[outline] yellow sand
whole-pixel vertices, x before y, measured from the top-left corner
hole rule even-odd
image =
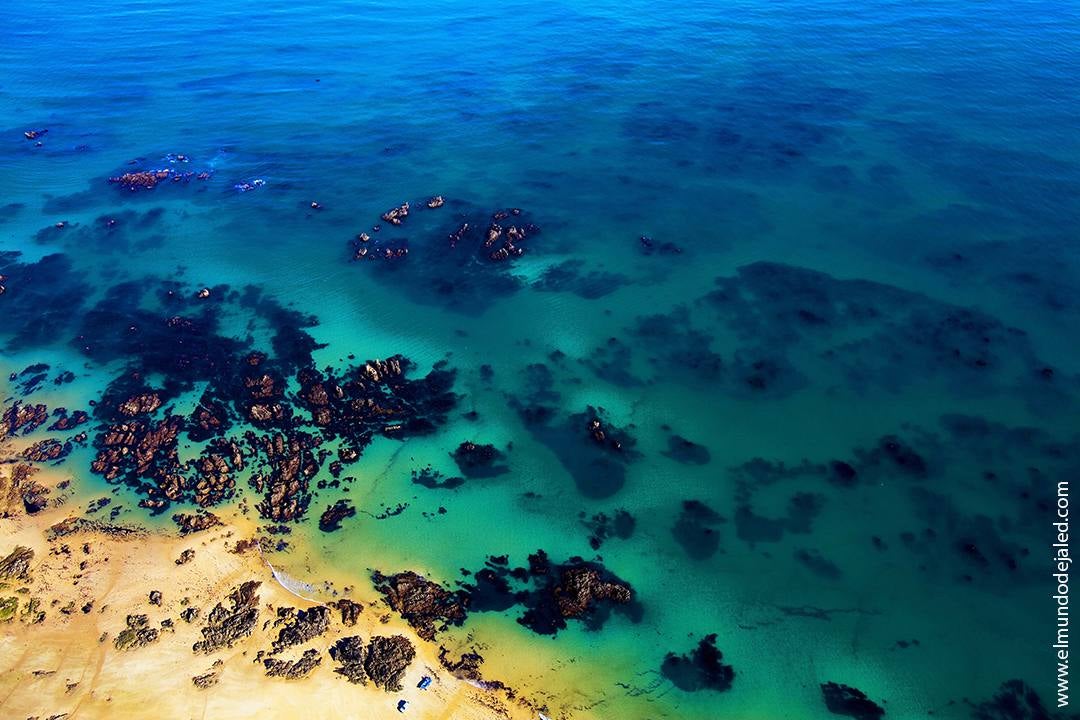
[[[307,679],[291,680],[265,677],[255,654],[268,649],[277,633],[271,622],[280,606],[304,608],[312,605],[279,586],[257,549],[234,554],[235,541],[252,535],[253,527],[240,517],[229,520],[227,525],[183,538],[163,533],[122,539],[93,529],[48,541],[47,528],[78,511],[63,504],[32,517],[0,518],[0,558],[21,544],[35,552],[30,583],[0,582],[0,597],[12,596],[18,587],[29,587],[29,594],[20,594],[20,612],[29,597],[40,598],[46,620],[33,625],[24,616],[0,625],[0,718],[46,718],[67,713],[66,718],[251,718],[397,718],[396,702],[405,698],[410,704],[402,717],[477,720],[484,718],[538,718],[537,712],[508,701],[505,694],[485,691],[452,676],[437,664],[436,647],[417,638],[400,619],[387,617],[383,606],[366,607],[355,627],[344,627],[335,609],[330,631],[308,644],[282,653],[281,658],[296,659],[307,646],[321,650],[323,662]],[[386,693],[373,685],[353,685],[333,672],[333,662],[325,650],[340,636],[359,635],[366,639],[373,635],[403,634],[418,650],[399,693]],[[262,610],[255,633],[235,646],[208,656],[194,654],[191,649],[210,610],[238,584],[259,579]],[[155,643],[126,651],[115,650],[113,641],[130,613],[147,614],[150,628],[172,618],[176,632],[163,631]],[[191,677],[217,669],[220,681],[208,689],[196,688]],[[184,598],[202,611],[199,619],[189,624],[180,619]],[[194,560],[179,566],[174,562],[185,548],[195,549]],[[424,674],[436,679],[426,691],[415,687]],[[162,591],[161,607],[148,603],[150,590]],[[83,614],[81,607],[92,600],[94,608]],[[72,602],[70,615],[60,611]]]

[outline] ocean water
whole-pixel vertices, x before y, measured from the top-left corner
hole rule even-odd
[[[460,400],[433,433],[401,441],[378,437],[345,472],[355,482],[319,489],[276,564],[298,578],[366,582],[371,571],[415,570],[450,587],[491,556],[508,555],[513,568],[541,547],[555,560],[594,559],[634,588],[636,613],[612,613],[598,630],[576,622],[549,638],[516,623],[522,608],[475,613],[439,638],[454,648],[482,648],[486,673],[546,699],[552,717],[815,719],[831,717],[819,685],[833,680],[862,690],[893,718],[1013,717],[991,707],[1004,682],[1019,678],[1053,706],[1052,507],[1057,484],[1080,472],[1080,248],[1080,79],[1080,6],[1073,2],[442,3],[423,7],[383,3],[28,3],[0,8],[0,313],[2,376],[47,362],[49,380],[25,396],[17,376],[6,397],[88,410],[110,382],[154,354],[127,339],[175,314],[206,313],[218,336],[324,369],[402,353],[421,376],[445,360]],[[502,223],[535,222],[524,256],[500,264],[467,255],[479,234],[451,250],[446,235],[467,219],[480,232],[501,208],[522,208]],[[662,669],[667,654],[686,655],[711,633],[735,675],[729,690],[675,683]],[[430,489],[411,480],[424,467],[460,476],[450,453],[466,439],[502,449],[506,472]],[[112,489],[90,470],[101,419],[64,463],[90,498]],[[107,181],[123,172],[163,168],[211,175],[133,193]],[[600,452],[577,414],[597,415],[632,438],[620,454]],[[196,374],[155,413],[190,414],[213,373]],[[591,547],[594,515],[630,514],[634,528]],[[317,514],[342,497],[360,511],[331,534],[316,528]],[[393,261],[352,259],[361,231],[374,251],[408,242],[409,255]],[[164,523],[123,488],[124,520]],[[379,220],[384,211],[408,200],[413,210],[399,229]],[[166,286],[182,297],[213,287],[208,304],[169,305]],[[172,379],[150,367],[148,384],[164,388]],[[183,440],[181,457],[195,458],[203,445]],[[542,404],[554,412],[547,422],[525,412]],[[437,211],[422,207],[436,193],[447,199]],[[258,498],[241,475],[239,497]],[[39,144],[22,133],[47,128]]]

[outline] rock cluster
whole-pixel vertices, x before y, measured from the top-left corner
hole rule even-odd
[[[353,683],[364,684],[369,677],[375,685],[389,692],[401,691],[401,681],[415,656],[415,649],[405,637],[398,635],[392,636],[374,636],[366,646],[360,636],[341,637],[330,650],[331,657],[339,664],[335,671]]]
[[[331,532],[340,529],[342,520],[356,515],[356,510],[348,500],[342,499],[337,501],[323,512],[319,520],[319,528],[324,532]]]
[[[409,571],[386,577],[377,571],[371,576],[376,589],[383,594],[389,606],[411,625],[422,639],[434,641],[436,630],[444,630],[450,625],[460,625],[466,618],[466,599],[461,592],[450,592],[437,583],[426,579],[415,572]]]
[[[261,583],[257,581],[247,581],[234,589],[227,598],[228,604],[220,603],[215,606],[208,617],[206,626],[201,629],[203,639],[193,645],[193,652],[209,654],[226,647],[232,647],[235,642],[250,635],[254,630],[259,613],[259,596],[257,591]]]
[[[330,609],[325,606],[317,606],[307,610],[279,609],[279,614],[283,619],[285,625],[279,632],[278,637],[273,644],[273,652],[277,653],[289,647],[303,644],[324,633],[329,628],[330,616]]]
[[[286,679],[299,679],[305,677],[321,664],[322,658],[319,652],[314,649],[309,649],[304,652],[299,660],[293,661],[269,658],[263,660],[266,677],[278,677]]]
[[[0,560],[0,580],[15,580],[26,581],[30,580],[29,569],[34,557],[34,551],[30,548],[23,546],[16,546],[12,552]]]
[[[138,648],[154,642],[158,639],[159,633],[157,629],[148,626],[148,617],[142,613],[138,615],[128,615],[126,619],[127,627],[118,634],[114,641],[114,647],[118,650],[129,650]]]

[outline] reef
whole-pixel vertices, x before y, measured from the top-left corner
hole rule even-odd
[[[466,441],[461,443],[451,455],[463,475],[467,478],[492,478],[506,473],[510,470],[503,462],[505,455],[491,444],[478,444],[470,441]]]
[[[722,662],[723,654],[716,646],[717,634],[709,634],[703,638],[690,653],[682,655],[671,653],[666,655],[661,667],[661,673],[679,689],[689,692],[704,690],[725,691],[731,689],[735,673],[733,667]]]
[[[846,716],[859,720],[877,720],[885,715],[885,710],[871,700],[861,691],[852,687],[831,681],[822,684],[821,689],[826,707],[833,714]]]

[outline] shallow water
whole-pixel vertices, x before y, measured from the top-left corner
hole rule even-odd
[[[454,370],[458,406],[431,436],[375,440],[345,473],[356,482],[318,491],[293,543],[316,551],[327,573],[416,570],[450,585],[491,555],[601,558],[606,568],[632,585],[642,612],[636,622],[617,612],[596,632],[575,623],[551,639],[516,624],[520,609],[474,614],[446,637],[484,647],[488,673],[550,694],[554,714],[590,707],[602,717],[828,718],[818,685],[831,680],[858,687],[895,717],[968,717],[1012,677],[1030,683],[1050,707],[1053,684],[1047,548],[1053,488],[1078,470],[1078,227],[1080,6],[1075,3],[570,3],[481,5],[294,4],[243,1],[230,4],[87,3],[75,8],[34,2],[0,10],[1,245],[7,291],[0,299],[4,375],[41,361],[77,376],[70,385],[45,384],[26,399],[84,410],[126,366],[141,359],[88,314],[116,285],[133,280],[147,295],[119,294],[102,305],[125,317],[137,303],[163,321],[162,281],[176,281],[178,296],[211,286],[219,333],[280,356],[273,334],[298,323],[279,308],[315,315],[313,364],[321,368],[403,353],[422,375],[443,358]],[[515,206],[542,229],[509,264],[461,264],[445,239],[460,219]],[[686,654],[711,632],[736,675],[730,691],[684,691],[659,672],[666,653]],[[450,477],[461,474],[449,454],[465,439],[503,448],[509,472],[440,490],[412,483],[410,474],[429,465]],[[597,466],[585,432],[567,431],[563,420],[593,405],[634,438],[633,452]],[[167,167],[213,172],[211,178],[131,193],[106,182],[123,171]],[[410,255],[399,262],[351,262],[350,240],[366,230],[377,244],[408,237]],[[623,508],[636,519],[632,534],[590,548],[588,518]],[[321,533],[313,520],[342,495],[361,511],[334,534]],[[64,464],[93,494],[105,491],[85,447]],[[189,414],[209,378],[201,377],[156,413]],[[370,232],[382,212],[407,199],[414,209],[403,226]],[[669,457],[672,433],[705,447],[706,463]],[[893,434],[924,463],[898,462],[878,443]],[[528,425],[519,409],[541,402],[556,410],[554,422]],[[271,304],[247,304],[218,286],[259,288]],[[850,487],[837,482],[827,464],[840,459],[858,471]],[[150,521],[125,488],[125,518]],[[273,561],[300,577],[300,554]],[[427,211],[422,200],[438,192],[448,205]],[[40,148],[21,133],[48,127]],[[266,184],[241,194],[233,186],[259,178]],[[406,501],[401,515],[374,517]],[[192,158],[170,167],[167,152]]]

